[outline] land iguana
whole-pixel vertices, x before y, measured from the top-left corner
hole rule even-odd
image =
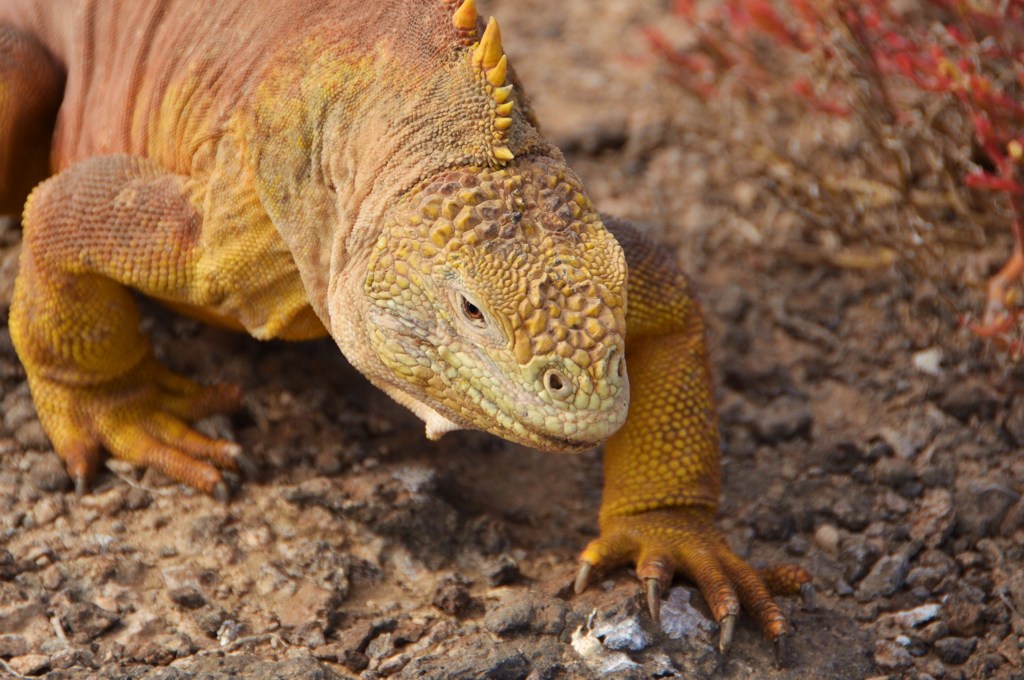
[[[239,446],[197,433],[188,423],[239,405],[238,388],[202,386],[158,364],[139,326],[140,314],[132,289],[189,315],[263,339],[332,337],[346,358],[374,384],[424,419],[429,439],[460,428],[477,428],[543,450],[579,452],[607,441],[599,536],[583,550],[575,591],[585,590],[594,571],[634,563],[655,619],[662,593],[678,571],[697,583],[721,627],[720,649],[729,648],[741,602],[772,641],[784,641],[789,625],[768,590],[795,592],[809,577],[793,567],[759,573],[731,551],[712,522],[720,491],[720,453],[702,316],[673,260],[626,222],[599,214],[559,151],[545,139],[502,46],[498,23],[478,17],[475,0],[408,0],[380,3],[345,0],[132,0],[5,0],[0,6],[0,210],[23,213],[23,244],[9,325],[42,425],[81,493],[105,452],[225,499],[229,491],[222,471],[239,469]]]

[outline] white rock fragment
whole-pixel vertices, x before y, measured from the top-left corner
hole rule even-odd
[[[628,616],[602,622],[595,625],[592,632],[597,638],[603,642],[604,646],[612,650],[640,651],[650,646],[652,642],[650,635],[644,630],[636,616]]]
[[[943,353],[941,347],[932,347],[915,353],[912,355],[912,362],[915,369],[922,373],[934,376],[942,375],[941,362],[943,358]]]
[[[392,476],[403,485],[409,494],[416,496],[429,491],[436,483],[436,471],[432,468],[408,465],[401,468],[395,471]]]
[[[217,639],[220,646],[224,647],[229,645],[237,640],[241,632],[242,627],[240,623],[231,619],[226,619],[221,625],[217,632]]]
[[[923,604],[913,609],[893,613],[890,616],[893,621],[903,628],[913,628],[933,620],[939,616],[941,609],[941,605],[937,603]]]
[[[639,665],[622,652],[608,650],[591,627],[596,611],[591,614],[586,625],[577,628],[572,635],[571,644],[573,648],[590,668],[594,670],[598,675],[602,675],[630,670],[638,667]]]
[[[668,598],[662,603],[661,612],[661,623],[662,631],[672,639],[680,639],[703,638],[710,643],[711,635],[717,625],[705,617],[690,604],[691,594],[689,590],[681,587],[677,587],[669,590]]]

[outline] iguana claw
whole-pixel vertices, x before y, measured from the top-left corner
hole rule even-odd
[[[800,593],[804,609],[808,611],[813,611],[817,609],[816,598],[816,591],[812,582],[808,582],[800,585]]]
[[[659,579],[655,578],[645,578],[646,586],[646,597],[648,609],[651,617],[655,624],[660,627],[661,620],[660,618],[662,587]]]
[[[720,622],[719,650],[722,655],[726,655],[731,647],[734,635],[736,620],[736,616],[732,614],[728,614]]]
[[[215,485],[213,489],[213,496],[219,501],[226,504],[230,499],[231,494],[230,489],[226,481],[222,480]]]
[[[238,447],[238,451],[233,453],[233,457],[242,475],[243,479],[251,480],[258,476],[259,468],[253,460],[241,452],[241,447]]]
[[[775,661],[777,668],[781,668],[785,667],[789,653],[789,635],[784,633],[778,636],[774,641],[774,651]]]
[[[593,567],[593,565],[585,561],[581,561],[579,570],[574,583],[574,591],[577,595],[582,593],[586,590],[590,583]]]

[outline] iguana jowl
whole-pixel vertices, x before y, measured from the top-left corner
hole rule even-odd
[[[191,0],[5,0],[0,7],[0,208],[14,212],[24,203],[24,244],[9,325],[42,423],[80,490],[96,470],[103,451],[222,497],[227,492],[221,469],[237,470],[238,446],[202,436],[186,423],[236,405],[239,392],[230,386],[202,387],[161,367],[140,330],[132,288],[185,313],[262,338],[300,339],[331,335],[347,358],[371,381],[425,420],[431,438],[457,428],[477,428],[545,450],[580,451],[607,440],[601,535],[584,550],[577,589],[585,589],[592,569],[634,562],[656,616],[660,593],[678,570],[697,582],[722,626],[721,647],[726,648],[742,601],[773,640],[786,634],[786,622],[759,575],[730,550],[711,523],[721,486],[717,426],[700,312],[671,260],[623,221],[600,216],[557,149],[544,140],[504,52],[497,23],[479,20],[474,0],[412,0],[385,3],[297,0],[195,2]],[[804,576],[791,574],[785,585],[799,585]]]

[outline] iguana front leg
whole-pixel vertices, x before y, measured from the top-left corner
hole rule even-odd
[[[138,330],[138,307],[126,285],[166,300],[189,303],[198,295],[196,242],[202,221],[188,199],[187,179],[163,171],[148,161],[122,156],[90,158],[43,183],[31,194],[24,213],[24,242],[10,319],[12,337],[24,366],[40,420],[80,492],[97,469],[102,449],[135,464],[154,467],[174,479],[222,497],[228,492],[220,469],[237,470],[238,447],[234,443],[210,439],[191,429],[186,423],[238,405],[238,389],[228,386],[202,387],[163,368],[152,355],[148,341]]]
[[[733,553],[712,523],[720,491],[720,460],[716,413],[700,310],[687,291],[687,281],[668,256],[623,221],[605,218],[605,222],[622,246],[629,266],[627,326],[627,361],[631,383],[631,401],[625,425],[607,442],[605,452],[605,488],[600,517],[601,536],[584,549],[576,591],[585,589],[593,567],[604,569],[627,563],[635,563],[638,577],[645,582],[652,616],[658,618],[660,596],[678,570],[697,584],[722,628],[720,646],[723,652],[728,648],[741,603],[754,616],[768,637],[778,641],[787,631],[787,622],[758,572]],[[810,578],[804,571],[792,569],[768,575],[781,591],[793,592]]]

